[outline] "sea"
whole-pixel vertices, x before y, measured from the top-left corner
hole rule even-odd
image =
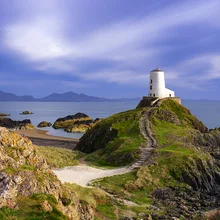
[[[37,127],[38,124],[42,121],[47,121],[53,124],[58,118],[67,116],[75,114],[79,112],[84,113],[88,115],[93,119],[98,118],[105,118],[113,114],[136,108],[138,102],[0,102],[0,112],[10,114],[10,118],[14,120],[19,120],[30,119],[33,125]],[[220,127],[220,101],[200,100],[182,100],[182,104],[190,110],[192,114],[202,121],[209,128]],[[61,129],[53,129],[51,126],[46,128],[40,128],[40,129],[49,131],[47,133],[51,135],[65,137],[80,138],[84,133],[69,133],[65,132]],[[20,115],[21,111],[22,112],[26,110],[33,112],[35,114],[29,115]]]

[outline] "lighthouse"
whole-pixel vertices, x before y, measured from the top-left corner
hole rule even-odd
[[[150,72],[149,86],[149,90],[148,95],[150,97],[156,97],[162,99],[168,97],[175,97],[175,95],[174,91],[171,90],[166,88],[165,85],[165,76],[163,71],[159,68],[155,69]]]
[[[172,100],[180,104],[181,104],[181,98],[179,97],[175,97],[175,95],[174,91],[171,90],[166,88],[165,83],[165,75],[163,71],[159,68],[155,69],[150,72],[149,85],[148,96],[143,96],[143,99],[141,100],[136,108],[151,107],[159,107],[163,101],[167,100],[168,99]]]

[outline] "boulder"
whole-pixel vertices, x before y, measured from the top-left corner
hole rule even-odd
[[[83,113],[78,113],[74,115],[69,115],[65,117],[57,119],[54,123],[52,128],[59,129],[61,128],[65,130],[63,131],[70,132],[85,132],[99,122],[101,119],[98,118],[94,120],[90,117],[87,115]]]
[[[34,127],[29,119],[27,119],[20,121],[15,121],[9,118],[0,118],[0,126],[5,127],[9,129],[27,130],[31,130],[35,128]]]
[[[26,115],[33,114],[33,112],[27,111],[22,111],[24,112],[20,113],[20,115]]]
[[[37,126],[38,127],[49,127],[53,125],[51,123],[46,121],[44,121],[40,122]]]

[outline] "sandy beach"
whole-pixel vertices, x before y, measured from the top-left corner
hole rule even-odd
[[[77,165],[79,166],[67,167],[62,169],[54,170],[53,171],[61,181],[63,183],[65,182],[74,183],[78,184],[82,186],[86,186],[90,181],[100,178],[117,175],[123,174],[131,171],[131,169],[127,167],[112,169],[109,170],[105,169],[101,169],[92,167],[85,165]]]
[[[46,130],[34,129],[32,130],[14,130],[15,133],[22,135],[29,138],[33,143],[33,144],[41,146],[50,146],[59,147],[63,148],[74,149],[77,143],[78,143],[78,139],[74,138],[70,138],[57,136],[48,135]]]
[[[76,141],[79,139],[73,138],[63,137],[59,136],[55,136],[47,134],[48,131],[46,130],[35,129],[31,130],[12,130],[16,133],[21,135],[22,134],[27,137],[34,138],[38,138],[54,140],[61,140],[72,141]]]

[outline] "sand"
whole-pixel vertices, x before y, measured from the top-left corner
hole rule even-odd
[[[38,138],[44,139],[57,140],[61,140],[74,141],[79,140],[75,138],[71,138],[65,137],[55,136],[47,134],[48,131],[46,130],[34,129],[32,130],[12,130],[16,133],[21,135],[22,134],[27,137]]]
[[[32,130],[14,130],[14,132],[18,134],[23,135],[32,141],[33,144],[40,146],[52,146],[57,147],[70,149],[74,149],[79,140],[75,138],[71,138],[63,137],[48,135],[45,130],[34,129]]]
[[[54,170],[53,171],[57,176],[59,180],[63,183],[65,182],[74,183],[78,184],[82,186],[86,186],[90,181],[100,178],[117,175],[123,174],[131,171],[132,170],[128,167],[119,168],[107,170],[108,169],[101,169],[92,167],[85,165],[77,165],[79,166],[67,167],[62,169]]]
[[[131,171],[131,168],[127,167],[112,169],[106,170],[108,169],[102,169],[91,167],[85,164],[84,164],[76,166],[63,168],[64,169],[53,170],[53,171],[57,176],[60,180],[62,182],[76,183],[82,186],[86,186],[90,181],[100,178],[117,175],[123,174]],[[49,146],[62,147],[70,149],[74,149],[79,139],[62,137],[48,135],[46,130],[32,129],[34,130],[15,130],[14,132],[21,135],[21,134],[29,138],[34,144],[42,146]]]

